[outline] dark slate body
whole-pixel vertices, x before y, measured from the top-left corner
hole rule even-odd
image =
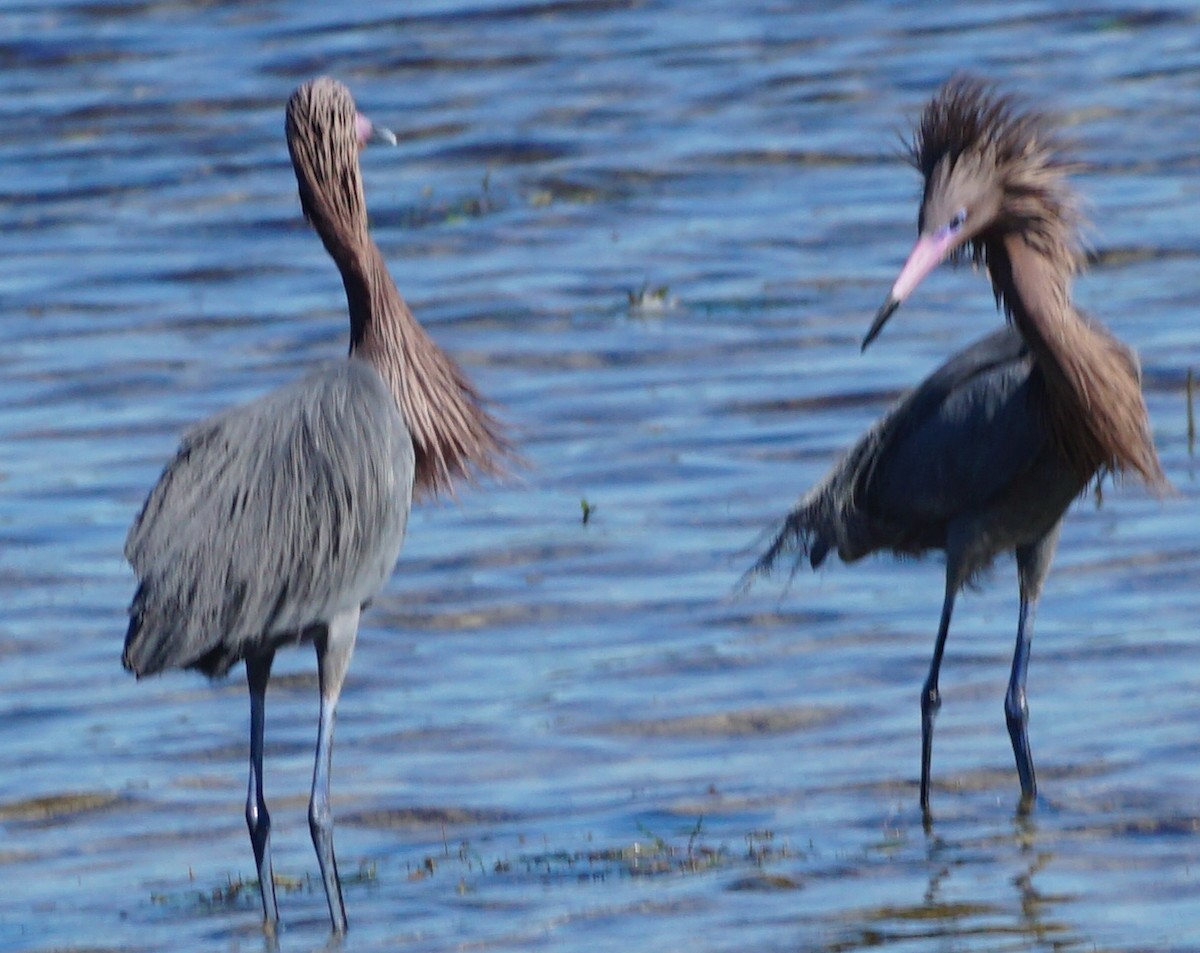
[[[1007,327],[980,340],[949,359],[868,431],[824,480],[799,501],[756,568],[767,572],[784,553],[796,552],[818,567],[832,549],[847,563],[882,549],[906,556],[944,549],[956,589],[971,579],[1001,553],[1037,543],[1055,529],[1067,507],[1086,485],[1054,450],[1038,407],[1039,373],[1020,335]]]

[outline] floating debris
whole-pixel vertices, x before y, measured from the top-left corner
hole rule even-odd
[[[639,290],[627,292],[628,306],[630,313],[645,314],[651,314],[660,313],[674,308],[678,303],[678,298],[670,294],[669,286],[664,285],[651,287],[648,283],[643,283]]]
[[[788,876],[777,874],[770,874],[763,872],[759,872],[746,876],[740,877],[728,884],[727,889],[731,891],[753,891],[768,892],[794,890],[801,889],[802,884]]]

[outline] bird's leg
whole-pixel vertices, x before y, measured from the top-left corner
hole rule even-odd
[[[328,901],[333,933],[339,935],[345,932],[347,924],[333,846],[333,822],[329,799],[333,732],[337,704],[356,638],[360,611],[357,607],[333,617],[326,629],[315,639],[320,689],[320,711],[312,790],[309,809],[309,824]]]
[[[269,935],[276,931],[278,915],[269,845],[270,819],[263,792],[263,748],[265,713],[265,696],[274,654],[269,652],[263,655],[246,657],[246,668],[250,699],[250,764],[246,816],[251,841],[255,856],[264,916],[264,927]]]
[[[1023,814],[1032,807],[1036,794],[1036,781],[1027,732],[1028,711],[1026,697],[1026,679],[1031,647],[1031,633],[1035,602],[1028,598],[1022,585],[1016,645],[1013,658],[1011,674],[1004,703],[1006,720],[1020,781],[1022,795],[1019,809]]]
[[[933,723],[941,704],[938,681],[945,645],[958,587],[954,575],[948,568],[945,594],[939,627],[928,675],[921,694],[922,752],[920,790],[920,805],[927,821],[930,815],[929,800]]]
[[[1048,573],[1061,529],[1059,521],[1042,538],[1030,545],[1018,547],[1016,551],[1020,597],[1017,635],[1010,678],[1004,704],[1006,720],[1021,785],[1021,799],[1018,810],[1024,814],[1032,808],[1036,795],[1036,781],[1027,731],[1028,713],[1026,698],[1026,679],[1031,647],[1033,620],[1043,584]]]

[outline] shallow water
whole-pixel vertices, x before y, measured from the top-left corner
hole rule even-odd
[[[363,161],[375,235],[413,309],[511,420],[530,465],[517,482],[462,492],[459,503],[418,508],[397,573],[366,617],[340,712],[333,793],[353,950],[1187,950],[1200,948],[1200,665],[1196,466],[1188,440],[1184,379],[1197,357],[1200,12],[1187,2],[1144,8],[1102,3],[1062,13],[1056,4],[542,2],[13,2],[0,7],[2,298],[7,328],[0,369],[0,950],[259,949],[263,944],[242,809],[247,711],[243,683],[176,674],[136,684],[118,664],[132,577],[120,554],[126,527],[187,423],[287,380],[345,348],[344,306],[336,273],[300,217],[282,135],[282,105],[297,82],[324,71],[348,81],[364,111],[398,131],[399,149],[367,151]],[[939,565],[871,560],[732,595],[751,543],[905,387],[999,320],[981,276],[942,269],[863,357],[857,343],[914,237],[916,178],[897,157],[897,132],[954,69],[974,69],[1062,112],[1080,149],[1096,265],[1078,284],[1079,301],[1140,351],[1157,444],[1178,496],[1159,502],[1132,485],[1080,500],[1069,517],[1038,620],[1028,694],[1043,798],[1030,819],[1015,817],[1017,787],[1001,707],[1016,614],[1012,565],[960,600],[943,675],[931,833],[917,811],[918,697],[941,599]],[[286,950],[321,949],[329,929],[304,816],[317,709],[310,653],[281,654],[268,705],[267,775]]]

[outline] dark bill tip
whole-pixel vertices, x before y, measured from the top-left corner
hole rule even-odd
[[[869,329],[862,342],[860,351],[864,352],[878,335],[887,321],[900,305],[900,300],[889,294],[883,305],[879,308]]]

